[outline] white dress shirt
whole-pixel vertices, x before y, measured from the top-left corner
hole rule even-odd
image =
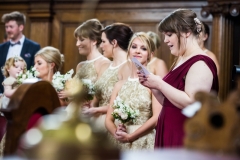
[[[20,56],[23,45],[25,38],[24,34],[19,41],[20,41],[20,44],[16,44],[15,43],[10,40],[10,42],[11,44],[15,44],[15,45],[10,45],[9,48],[6,60],[12,57],[16,56]]]

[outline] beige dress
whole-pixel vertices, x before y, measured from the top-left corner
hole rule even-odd
[[[142,126],[146,121],[152,117],[152,105],[151,94],[147,88],[140,84],[138,79],[136,79],[128,78],[128,79],[123,85],[118,94],[119,97],[123,100],[125,104],[129,105],[133,110],[139,110],[139,116],[132,122],[127,122],[125,125],[128,133],[132,133]],[[113,140],[115,144],[116,144],[123,150],[139,150],[148,149],[153,150],[154,148],[155,134],[155,129],[153,129],[143,136],[131,143],[122,143],[118,141],[111,136],[111,140]],[[119,121],[115,121],[115,124],[118,125]]]
[[[109,104],[112,92],[115,85],[118,81],[118,73],[120,66],[121,66],[128,61],[126,61],[121,64],[113,68],[111,64],[102,75],[96,82],[94,87],[95,89],[95,95],[96,97],[99,101],[99,106],[105,106]],[[95,128],[106,132],[105,123],[106,114],[102,114],[92,118],[92,121]]]
[[[92,60],[87,60],[83,62],[82,63],[81,68],[79,69],[74,77],[76,78],[83,79],[89,79],[94,83],[96,82],[98,74],[97,76],[97,74],[94,63],[95,63],[95,61],[103,57],[101,56],[98,57]]]
[[[13,89],[18,87],[19,86],[16,79],[12,77],[8,77],[3,81],[2,85],[5,86],[12,86]],[[0,100],[0,108],[2,109],[6,109],[9,103],[10,99],[3,94]],[[5,145],[6,133],[5,133],[0,143],[0,159],[2,158]],[[3,115],[2,112],[1,114]]]
[[[12,86],[13,89],[18,87],[17,80],[15,78],[11,77],[7,77],[3,82],[2,85],[5,86]],[[3,94],[0,101],[0,108],[6,109],[10,100],[10,99]]]
[[[75,76],[72,78],[80,80],[83,79],[90,79],[94,85],[95,81],[96,83],[97,77],[98,77],[97,72],[95,68],[95,64],[94,66],[95,61],[103,57],[104,56],[100,56],[96,58],[91,60],[87,60],[83,62],[82,63],[81,67],[77,72]],[[70,102],[66,108],[66,110],[68,114],[68,116],[71,116],[75,110],[74,111],[74,106],[75,106],[74,102]]]

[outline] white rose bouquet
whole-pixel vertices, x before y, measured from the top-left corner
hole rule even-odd
[[[132,121],[138,116],[139,116],[139,110],[134,110],[129,106],[123,103],[125,102],[118,96],[117,97],[114,101],[114,103],[112,107],[114,108],[114,112],[113,110],[112,115],[113,116],[115,120],[116,119],[120,120],[123,124],[127,122]]]
[[[54,88],[58,91],[60,91],[64,89],[65,87],[66,81],[70,80],[72,77],[73,72],[74,74],[74,70],[72,69],[65,74],[66,75],[61,75],[59,71],[57,72],[53,75],[52,84]]]
[[[31,67],[32,68],[25,73],[20,73],[15,76],[17,76],[16,80],[17,78],[17,83],[20,84],[21,84],[27,79],[31,79],[38,78],[36,77],[40,74],[39,73],[36,69],[37,68]]]

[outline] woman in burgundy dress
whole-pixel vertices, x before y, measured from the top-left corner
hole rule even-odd
[[[202,24],[197,17],[196,13],[188,9],[177,9],[161,21],[158,30],[165,35],[164,41],[169,47],[172,55],[176,56],[176,60],[169,72],[163,79],[160,77],[152,74],[145,76],[138,71],[138,74],[141,84],[151,89],[154,95],[163,106],[163,107],[158,120],[158,124],[156,128],[155,148],[180,147],[183,145],[184,131],[184,124],[186,117],[181,112],[182,109],[193,102],[195,93],[201,90],[201,91],[212,92],[210,91],[218,92],[218,79],[216,66],[212,59],[208,57],[206,53],[199,47],[197,40],[203,28]]]

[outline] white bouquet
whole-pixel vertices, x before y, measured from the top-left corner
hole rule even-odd
[[[70,80],[72,78],[72,74],[74,73],[73,69],[72,69],[65,74],[66,75],[61,75],[59,71],[57,72],[53,75],[52,84],[54,88],[58,91],[60,91],[64,89],[65,87],[66,81]]]
[[[93,96],[95,93],[94,85],[93,84],[91,80],[89,79],[82,79],[82,81],[83,85],[87,87],[88,91],[88,94]]]
[[[25,80],[30,79],[36,79],[39,74],[40,73],[36,70],[37,69],[33,67],[25,73],[20,73],[15,76],[17,76],[16,80],[17,78],[17,83],[20,84],[22,84]]]
[[[138,116],[139,116],[139,110],[134,110],[129,106],[123,103],[125,102],[118,96],[117,96],[112,107],[114,108],[114,112],[113,110],[112,115],[113,116],[115,120],[116,119],[120,120],[123,124],[127,122],[132,121]]]

